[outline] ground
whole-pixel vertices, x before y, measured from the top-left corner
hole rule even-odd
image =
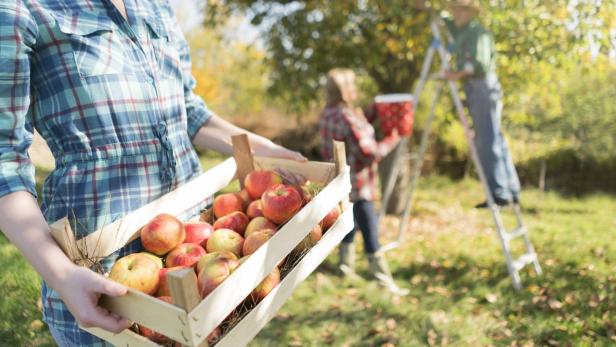
[[[393,297],[369,280],[351,281],[339,277],[335,268],[336,254],[332,254],[298,289],[272,322],[253,341],[252,346],[420,346],[427,345],[484,346],[579,345],[606,346],[616,344],[616,250],[612,243],[616,226],[616,199],[612,196],[595,195],[576,198],[526,189],[522,197],[531,234],[544,269],[544,276],[536,277],[531,271],[522,273],[524,289],[517,293],[512,288],[488,212],[473,210],[472,205],[482,199],[480,184],[471,180],[453,182],[440,176],[422,178],[409,231],[403,246],[386,254],[399,284],[411,288],[411,295],[403,298]],[[45,326],[40,320],[40,306],[37,302],[40,285],[38,277],[4,236],[0,236],[0,342],[7,346],[48,346],[53,344]],[[388,217],[382,224],[382,243],[394,239],[399,221]],[[358,272],[367,279],[365,256],[359,256]],[[203,159],[206,166],[212,166],[217,159]],[[44,170],[39,170],[38,180],[44,176]],[[361,236],[356,239],[361,250]]]

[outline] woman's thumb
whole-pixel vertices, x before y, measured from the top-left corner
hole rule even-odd
[[[127,288],[123,285],[108,279],[102,276],[98,276],[97,287],[98,291],[102,294],[113,296],[121,296],[127,294]]]

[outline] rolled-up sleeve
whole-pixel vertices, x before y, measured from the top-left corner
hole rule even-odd
[[[172,39],[179,53],[182,73],[182,77],[184,88],[184,95],[187,114],[187,131],[191,140],[202,126],[206,124],[208,120],[215,114],[209,109],[203,99],[193,91],[196,86],[196,81],[192,73],[192,67],[190,55],[190,48],[177,21],[175,19],[172,31]],[[173,11],[167,3],[167,9],[173,17]]]
[[[30,60],[31,48],[36,41],[37,29],[36,25],[25,5],[19,1],[0,4],[0,197],[16,191],[27,191],[36,197],[34,173],[34,168],[27,152],[32,142],[32,127],[31,118],[29,114],[30,97]]]

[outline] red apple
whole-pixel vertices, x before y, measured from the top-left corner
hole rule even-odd
[[[233,252],[227,251],[219,251],[215,252],[209,253],[200,258],[196,266],[197,272],[197,274],[200,273],[207,263],[220,258],[225,258],[238,259],[238,258]]]
[[[126,286],[140,291],[149,295],[153,295],[158,290],[159,284],[159,266],[147,256],[140,253],[133,253],[117,260],[110,271],[109,278]]]
[[[140,234],[142,244],[145,249],[159,256],[164,255],[183,242],[185,237],[185,230],[182,222],[172,215],[166,214],[159,214],[141,229]]]
[[[218,219],[229,214],[236,211],[243,212],[244,210],[244,201],[241,196],[236,193],[228,193],[217,196],[214,200],[213,205],[213,210],[214,214]]]
[[[247,208],[246,213],[249,218],[253,219],[260,216],[263,216],[262,205],[262,203],[260,199],[252,201]]]
[[[141,325],[138,325],[139,334],[149,339],[154,342],[162,345],[167,344],[173,342],[172,340],[164,335],[146,327]],[[159,296],[158,299],[166,302],[173,305],[171,296]]]
[[[259,199],[266,190],[273,186],[277,184],[282,184],[282,177],[273,171],[269,170],[254,170],[248,174],[245,178],[244,183],[245,188],[250,196],[254,200]]]
[[[235,193],[243,200],[244,203],[243,207],[244,207],[243,211],[247,211],[246,210],[248,206],[252,201],[252,199],[246,189],[244,188],[239,192]]]
[[[251,296],[257,302],[261,300],[267,296],[280,282],[280,271],[276,266],[273,271],[252,291]]]
[[[177,267],[172,267],[164,268],[160,269],[159,274],[159,288],[157,292],[157,296],[169,296],[171,295],[170,290],[168,284],[167,277],[168,273],[174,271],[186,268],[182,266],[175,266]]]
[[[295,215],[300,209],[302,205],[302,199],[297,190],[290,186],[280,184],[275,186],[274,186],[263,193],[262,199],[263,211],[265,217],[271,221],[279,225],[285,223]]]
[[[204,298],[226,279],[239,265],[239,261],[237,258],[225,257],[220,256],[206,263],[198,276],[198,287],[202,298]],[[214,235],[218,232],[217,230]]]
[[[213,331],[208,334],[207,341],[208,345],[213,345],[222,335],[222,331],[220,327],[216,327]]]
[[[259,247],[267,242],[274,234],[274,233],[269,230],[263,230],[259,231],[256,231],[246,238],[243,247],[243,256],[247,256],[255,252]]]
[[[304,252],[308,249],[312,247],[321,239],[322,235],[322,230],[319,224],[317,224],[303,240],[295,247],[294,251],[300,254]]]
[[[184,243],[174,248],[171,252],[167,254],[166,261],[167,267],[175,267],[179,266],[186,267],[191,267],[195,265],[199,260],[207,252],[200,246],[195,244],[189,243]]]
[[[244,233],[244,237],[246,238],[251,234],[256,231],[259,231],[265,229],[269,229],[276,230],[277,226],[273,223],[264,217],[256,217],[249,222],[246,228]]]
[[[216,220],[213,226],[215,230],[222,229],[230,229],[235,231],[241,235],[243,235],[247,225],[250,220],[243,212],[237,211]]]
[[[340,207],[337,204],[323,219],[320,223],[322,229],[324,234],[335,222],[336,222],[339,217],[341,213]]]
[[[207,252],[228,251],[234,253],[237,257],[241,257],[242,247],[243,247],[244,239],[240,234],[230,229],[219,229],[214,231],[214,232],[208,241],[206,246]]]
[[[156,263],[159,268],[163,268],[163,260],[157,256],[151,253],[147,252],[140,252],[140,254],[142,254],[145,256],[149,257],[149,259],[150,259]]]
[[[191,243],[199,245],[205,247],[206,243],[214,229],[209,223],[203,222],[189,222],[184,224],[186,237],[185,238],[184,243]]]

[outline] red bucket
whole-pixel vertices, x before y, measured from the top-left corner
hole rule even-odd
[[[387,136],[391,134],[393,129],[397,129],[400,136],[410,136],[412,133],[414,116],[413,101],[413,96],[410,94],[384,94],[375,97],[375,106],[377,115],[380,122],[381,131]]]

